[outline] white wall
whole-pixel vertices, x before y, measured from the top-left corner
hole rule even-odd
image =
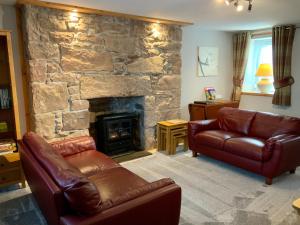
[[[23,93],[22,76],[20,62],[20,57],[18,45],[18,39],[16,21],[16,14],[14,6],[0,5],[0,29],[11,30],[12,32],[13,49],[14,57],[15,72],[16,78],[16,82],[18,99],[20,115],[20,120],[21,132],[23,135],[25,131],[26,133],[26,128],[25,111]]]
[[[219,31],[203,30],[195,26],[188,26],[183,28],[182,57],[182,62],[181,105],[181,118],[189,120],[188,104],[198,100],[205,100],[204,91],[203,92],[204,87],[215,87],[217,95],[221,95],[224,99],[229,99],[232,91],[232,33]],[[219,47],[219,76],[213,77],[197,77],[197,46],[208,47]]]
[[[241,99],[240,108],[245,109],[250,109],[254,110],[270,112],[287,115],[300,117],[300,65],[299,61],[300,57],[300,30],[297,30],[294,43],[293,53],[292,70],[292,74],[295,79],[295,83],[292,87],[292,107],[281,107],[272,105],[272,97],[252,96],[243,95]]]

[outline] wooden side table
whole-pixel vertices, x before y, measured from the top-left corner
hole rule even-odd
[[[216,102],[205,104],[189,104],[189,108],[190,118],[191,121],[198,120],[205,120],[218,118],[217,117],[218,112],[221,108],[226,107],[230,107],[237,108],[239,107],[239,103],[238,102],[226,101],[216,101]]]
[[[298,213],[300,216],[300,198],[296,200],[295,200],[292,205],[293,207]]]
[[[157,123],[157,129],[158,151],[165,150],[166,150],[168,155],[177,153],[176,152],[176,148],[178,144],[179,140],[183,139],[184,145],[184,150],[188,149],[187,128],[187,126],[188,122],[183,120],[169,120],[167,121],[162,121]]]
[[[1,155],[0,156],[0,187],[18,183],[21,183],[23,189],[26,187],[25,180],[21,164],[20,157],[19,153],[9,153]]]

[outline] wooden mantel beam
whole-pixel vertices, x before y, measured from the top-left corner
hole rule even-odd
[[[157,23],[174,25],[178,25],[183,26],[191,25],[194,23],[189,22],[170,20],[166,19],[156,18],[141,16],[122,13],[115,12],[103,10],[89,8],[78,6],[56,3],[49,2],[37,0],[18,0],[16,5],[24,5],[28,4],[38,6],[56,9],[58,9],[66,11],[75,11],[80,13],[93,14],[110,16],[121,17],[136,20],[144,21],[153,23]]]

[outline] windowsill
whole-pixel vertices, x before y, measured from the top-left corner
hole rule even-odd
[[[242,95],[246,95],[257,96],[269,97],[273,97],[273,94],[269,93],[265,93],[253,92],[242,92]]]

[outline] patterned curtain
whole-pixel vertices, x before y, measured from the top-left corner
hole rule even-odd
[[[273,66],[274,82],[275,92],[273,96],[273,101],[272,101],[274,105],[287,106],[291,106],[291,86],[294,82],[294,79],[291,74],[291,68],[292,52],[293,44],[296,28],[293,24],[289,26],[281,26],[273,28]]]
[[[235,101],[240,101],[242,89],[242,83],[243,85],[245,71],[248,57],[251,36],[249,32],[244,32],[233,35],[233,40],[233,87],[232,100]]]

